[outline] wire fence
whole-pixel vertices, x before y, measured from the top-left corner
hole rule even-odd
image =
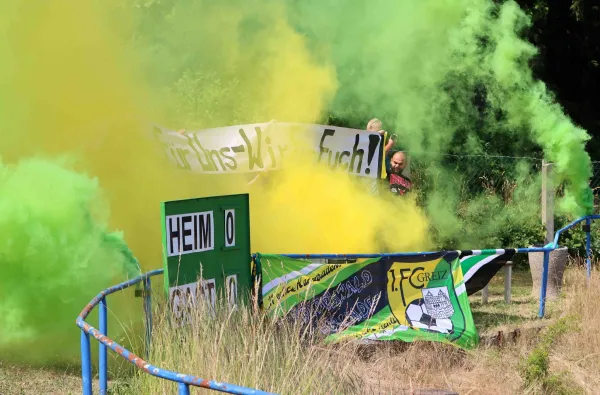
[[[467,201],[483,194],[500,196],[507,203],[514,199],[518,187],[522,190],[526,188],[531,192],[542,194],[543,160],[538,158],[483,155],[429,155],[429,159],[417,158],[411,158],[409,163],[408,174],[419,194],[424,196],[433,189],[449,191],[460,201]],[[600,161],[592,161],[592,175],[589,183],[594,195],[594,213],[600,213]],[[563,190],[563,185],[556,185],[555,189],[557,197],[561,197]]]
[[[440,155],[435,159],[410,159],[409,175],[417,187],[426,188],[428,183],[435,181],[435,176],[450,177],[450,181],[462,183],[463,191],[474,193],[507,190],[521,183],[541,181],[543,161],[539,158],[527,157],[494,156],[486,155]],[[595,195],[600,195],[600,161],[592,161],[592,175],[589,183]],[[560,192],[560,187],[555,188]]]
[[[483,194],[500,196],[506,203],[513,199],[518,188],[522,190],[526,188],[530,191],[541,194],[542,182],[542,160],[537,158],[481,155],[440,155],[436,156],[431,156],[427,159],[420,158],[410,159],[409,175],[419,193],[424,196],[434,190],[442,190],[461,201],[466,201]]]
[[[592,176],[590,182],[590,186],[593,190],[595,195],[599,193],[600,193],[600,161],[596,161],[592,162]]]
[[[590,186],[592,189],[594,196],[594,214],[600,214],[600,161],[592,161],[592,175],[590,181]]]

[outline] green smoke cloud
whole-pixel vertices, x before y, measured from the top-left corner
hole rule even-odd
[[[108,212],[99,189],[98,181],[73,171],[66,161],[54,161],[32,158],[10,165],[0,163],[0,273],[0,354],[3,359],[17,358],[31,362],[43,362],[77,355],[78,334],[74,319],[92,297],[101,290],[125,278],[126,270],[130,276],[139,273],[133,257],[124,254],[127,250],[118,233],[108,233],[106,225]],[[113,313],[121,309],[115,306],[110,306]],[[118,331],[115,325],[113,335]]]
[[[564,193],[557,203],[559,213],[575,216],[589,214],[593,208],[592,194],[588,184],[591,173],[591,160],[584,147],[590,136],[570,120],[544,84],[534,78],[530,65],[538,50],[521,37],[532,22],[513,0],[501,3],[484,0],[430,0],[417,2],[380,0],[345,3],[311,1],[295,2],[290,7],[290,15],[295,24],[310,40],[314,52],[334,62],[341,84],[331,108],[335,115],[361,128],[372,116],[384,120],[384,128],[397,133],[399,137],[398,148],[408,150],[412,155],[415,167],[414,173],[423,190],[422,203],[428,210],[437,232],[450,248],[479,246],[484,240],[488,247],[501,240],[495,236],[510,224],[539,226],[540,185],[539,166],[542,157],[555,163],[553,176],[555,185],[564,184]],[[538,161],[505,160],[504,165],[510,174],[512,193],[502,197],[504,185],[465,195],[463,186],[481,170],[492,165],[492,155],[519,156],[537,156]],[[480,159],[449,158],[447,155],[482,155]]]

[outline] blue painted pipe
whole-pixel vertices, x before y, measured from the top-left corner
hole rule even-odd
[[[91,365],[90,344],[89,334],[82,329],[81,334],[81,349],[82,371],[82,387],[83,395],[92,395]]]
[[[178,395],[190,395],[189,385],[183,383],[179,383],[179,388]]]
[[[108,379],[107,372],[108,369],[107,364],[107,348],[103,343],[99,342],[99,387],[101,395],[107,395],[107,383]],[[107,310],[106,299],[105,297],[101,299],[99,309],[99,332],[105,336],[108,336],[107,330],[108,325],[107,318]]]
[[[78,326],[98,340],[106,345],[120,356],[150,375],[175,382],[193,386],[207,388],[231,394],[246,395],[274,395],[270,393],[233,384],[211,380],[203,379],[196,376],[188,375],[162,369],[147,362],[125,348],[115,341],[101,335],[98,330],[79,318],[76,322]]]
[[[84,309],[77,318],[76,325],[82,329],[81,338],[82,372],[83,395],[92,395],[91,365],[89,335],[92,335],[97,340],[115,352],[120,356],[140,369],[153,376],[179,383],[179,390],[182,391],[182,385],[186,387],[189,394],[189,386],[201,387],[232,394],[245,395],[276,395],[264,391],[240,386],[233,384],[203,379],[196,376],[187,375],[162,369],[150,364],[129,351],[116,342],[100,333],[101,332],[83,320],[97,304],[98,305],[105,296],[129,287],[147,279],[153,275],[163,274],[164,269],[159,269],[147,273],[136,278],[106,289],[96,296]]]
[[[545,309],[546,297],[547,287],[548,275],[550,250],[544,251],[543,266],[542,279],[542,283],[540,289],[540,299],[539,314],[539,318],[543,318],[545,314]]]
[[[586,256],[587,276],[588,282],[590,281],[591,277],[591,218],[588,217],[586,220],[587,229],[586,236]]]
[[[351,259],[370,258],[374,258],[403,257],[426,256],[438,254],[442,252],[410,252],[406,253],[395,253],[373,254],[280,254],[283,256],[293,259]]]
[[[78,317],[85,320],[93,308],[98,305],[101,299],[106,296],[119,291],[130,287],[139,283],[143,281],[147,278],[156,275],[164,273],[164,269],[157,269],[146,273],[133,279],[116,285],[108,288],[99,293],[96,297],[95,296],[79,315]]]
[[[151,278],[147,277],[144,281],[144,307],[146,323],[146,358],[149,358],[150,353],[152,330],[152,316],[151,293]]]
[[[530,248],[520,248],[516,249],[516,253],[523,253],[538,252],[542,252],[551,251],[555,249],[554,247],[534,247]]]
[[[582,217],[574,221],[556,232],[555,235],[554,239],[553,244],[555,248],[558,246],[558,241],[560,236],[563,232],[572,228],[578,224],[585,220],[587,222],[586,223],[591,220],[600,219],[600,215],[589,215],[591,216]]]
[[[440,255],[453,252],[454,251],[438,251],[434,252],[420,252],[396,253],[374,254],[281,254],[279,255],[293,259],[351,259],[374,258],[384,258],[407,257],[412,257],[419,256],[426,257],[432,255]],[[554,248],[550,247],[533,247],[529,248],[518,248],[502,250],[481,250],[483,253],[509,250],[518,253],[543,252]]]

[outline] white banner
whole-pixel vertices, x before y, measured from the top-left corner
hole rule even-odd
[[[155,136],[164,147],[169,160],[182,169],[195,172],[212,174],[249,173],[281,168],[287,154],[300,145],[293,140],[313,147],[317,161],[333,169],[341,169],[354,175],[373,178],[380,178],[383,154],[382,137],[376,132],[322,125],[269,122],[265,123],[233,126],[178,133],[177,131],[154,126]]]

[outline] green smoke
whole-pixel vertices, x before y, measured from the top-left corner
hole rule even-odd
[[[590,137],[567,117],[543,82],[534,79],[530,65],[538,50],[521,37],[531,21],[514,1],[499,3],[487,0],[355,1],[346,3],[309,1],[294,2],[289,9],[294,24],[310,39],[312,49],[326,62],[329,58],[335,64],[340,86],[332,106],[336,118],[347,119],[354,127],[364,127],[369,118],[378,117],[384,121],[384,128],[399,135],[398,148],[407,150],[412,154],[418,184],[423,188],[422,203],[427,209],[437,232],[450,248],[475,247],[483,240],[490,246],[502,241],[498,234],[510,226],[540,226],[540,163],[542,158],[554,163],[553,177],[555,185],[563,184],[565,193],[557,200],[558,212],[575,217],[591,213],[594,201],[588,182],[591,175],[591,162],[584,145]],[[480,169],[489,167],[493,155],[516,156],[537,156],[537,161],[505,161],[512,185],[496,185],[476,193],[463,191],[465,183],[481,175]],[[472,154],[481,156],[478,161],[465,158]]]
[[[543,82],[535,80],[530,65],[538,50],[521,37],[532,22],[514,1],[469,0],[377,1],[358,0],[349,2],[309,0],[295,1],[224,2],[218,5],[203,1],[179,0],[171,3],[149,2],[139,10],[137,48],[148,56],[146,72],[152,85],[161,87],[169,98],[172,119],[189,128],[261,121],[273,118],[290,121],[290,112],[277,113],[267,99],[273,92],[263,86],[291,53],[309,52],[310,64],[334,69],[337,82],[334,97],[323,106],[323,123],[328,113],[333,124],[363,128],[373,116],[384,120],[384,128],[400,136],[396,147],[411,152],[413,173],[420,190],[420,202],[426,209],[442,245],[448,248],[491,247],[514,242],[501,234],[524,228],[532,229],[531,239],[540,237],[540,167],[542,158],[554,163],[553,184],[564,186],[555,211],[574,217],[590,213],[593,207],[588,181],[591,174],[591,161],[584,147],[589,136],[566,116]],[[291,26],[303,39],[274,40],[279,24]],[[283,81],[316,81],[315,75],[287,72]],[[285,91],[287,97],[305,97],[293,83]],[[528,156],[536,159],[498,159],[493,156]],[[491,175],[504,182],[490,183]],[[481,155],[467,160],[465,155]]]
[[[108,213],[100,192],[97,180],[72,171],[68,163],[31,158],[10,166],[0,162],[0,273],[0,354],[3,359],[10,359],[13,354],[20,361],[39,362],[71,357],[76,354],[78,334],[75,324],[76,316],[99,291],[124,279],[127,270],[129,277],[138,271],[134,258],[126,255],[127,249],[118,233],[107,233],[106,221]],[[110,306],[112,313],[116,306]],[[118,330],[114,325],[113,334]],[[90,318],[94,323],[94,314]]]
[[[591,138],[584,130],[576,126],[564,114],[543,83],[534,80],[526,63],[535,52],[533,48],[520,41],[514,32],[531,23],[512,1],[501,9],[494,35],[498,47],[485,60],[501,88],[493,92],[498,100],[503,100],[509,126],[514,127],[524,126],[530,129],[531,137],[543,148],[546,158],[556,165],[556,182],[566,182],[565,194],[559,205],[564,212],[579,216],[592,213],[593,207],[593,198],[588,182],[591,175],[591,160],[585,149],[585,143]]]

